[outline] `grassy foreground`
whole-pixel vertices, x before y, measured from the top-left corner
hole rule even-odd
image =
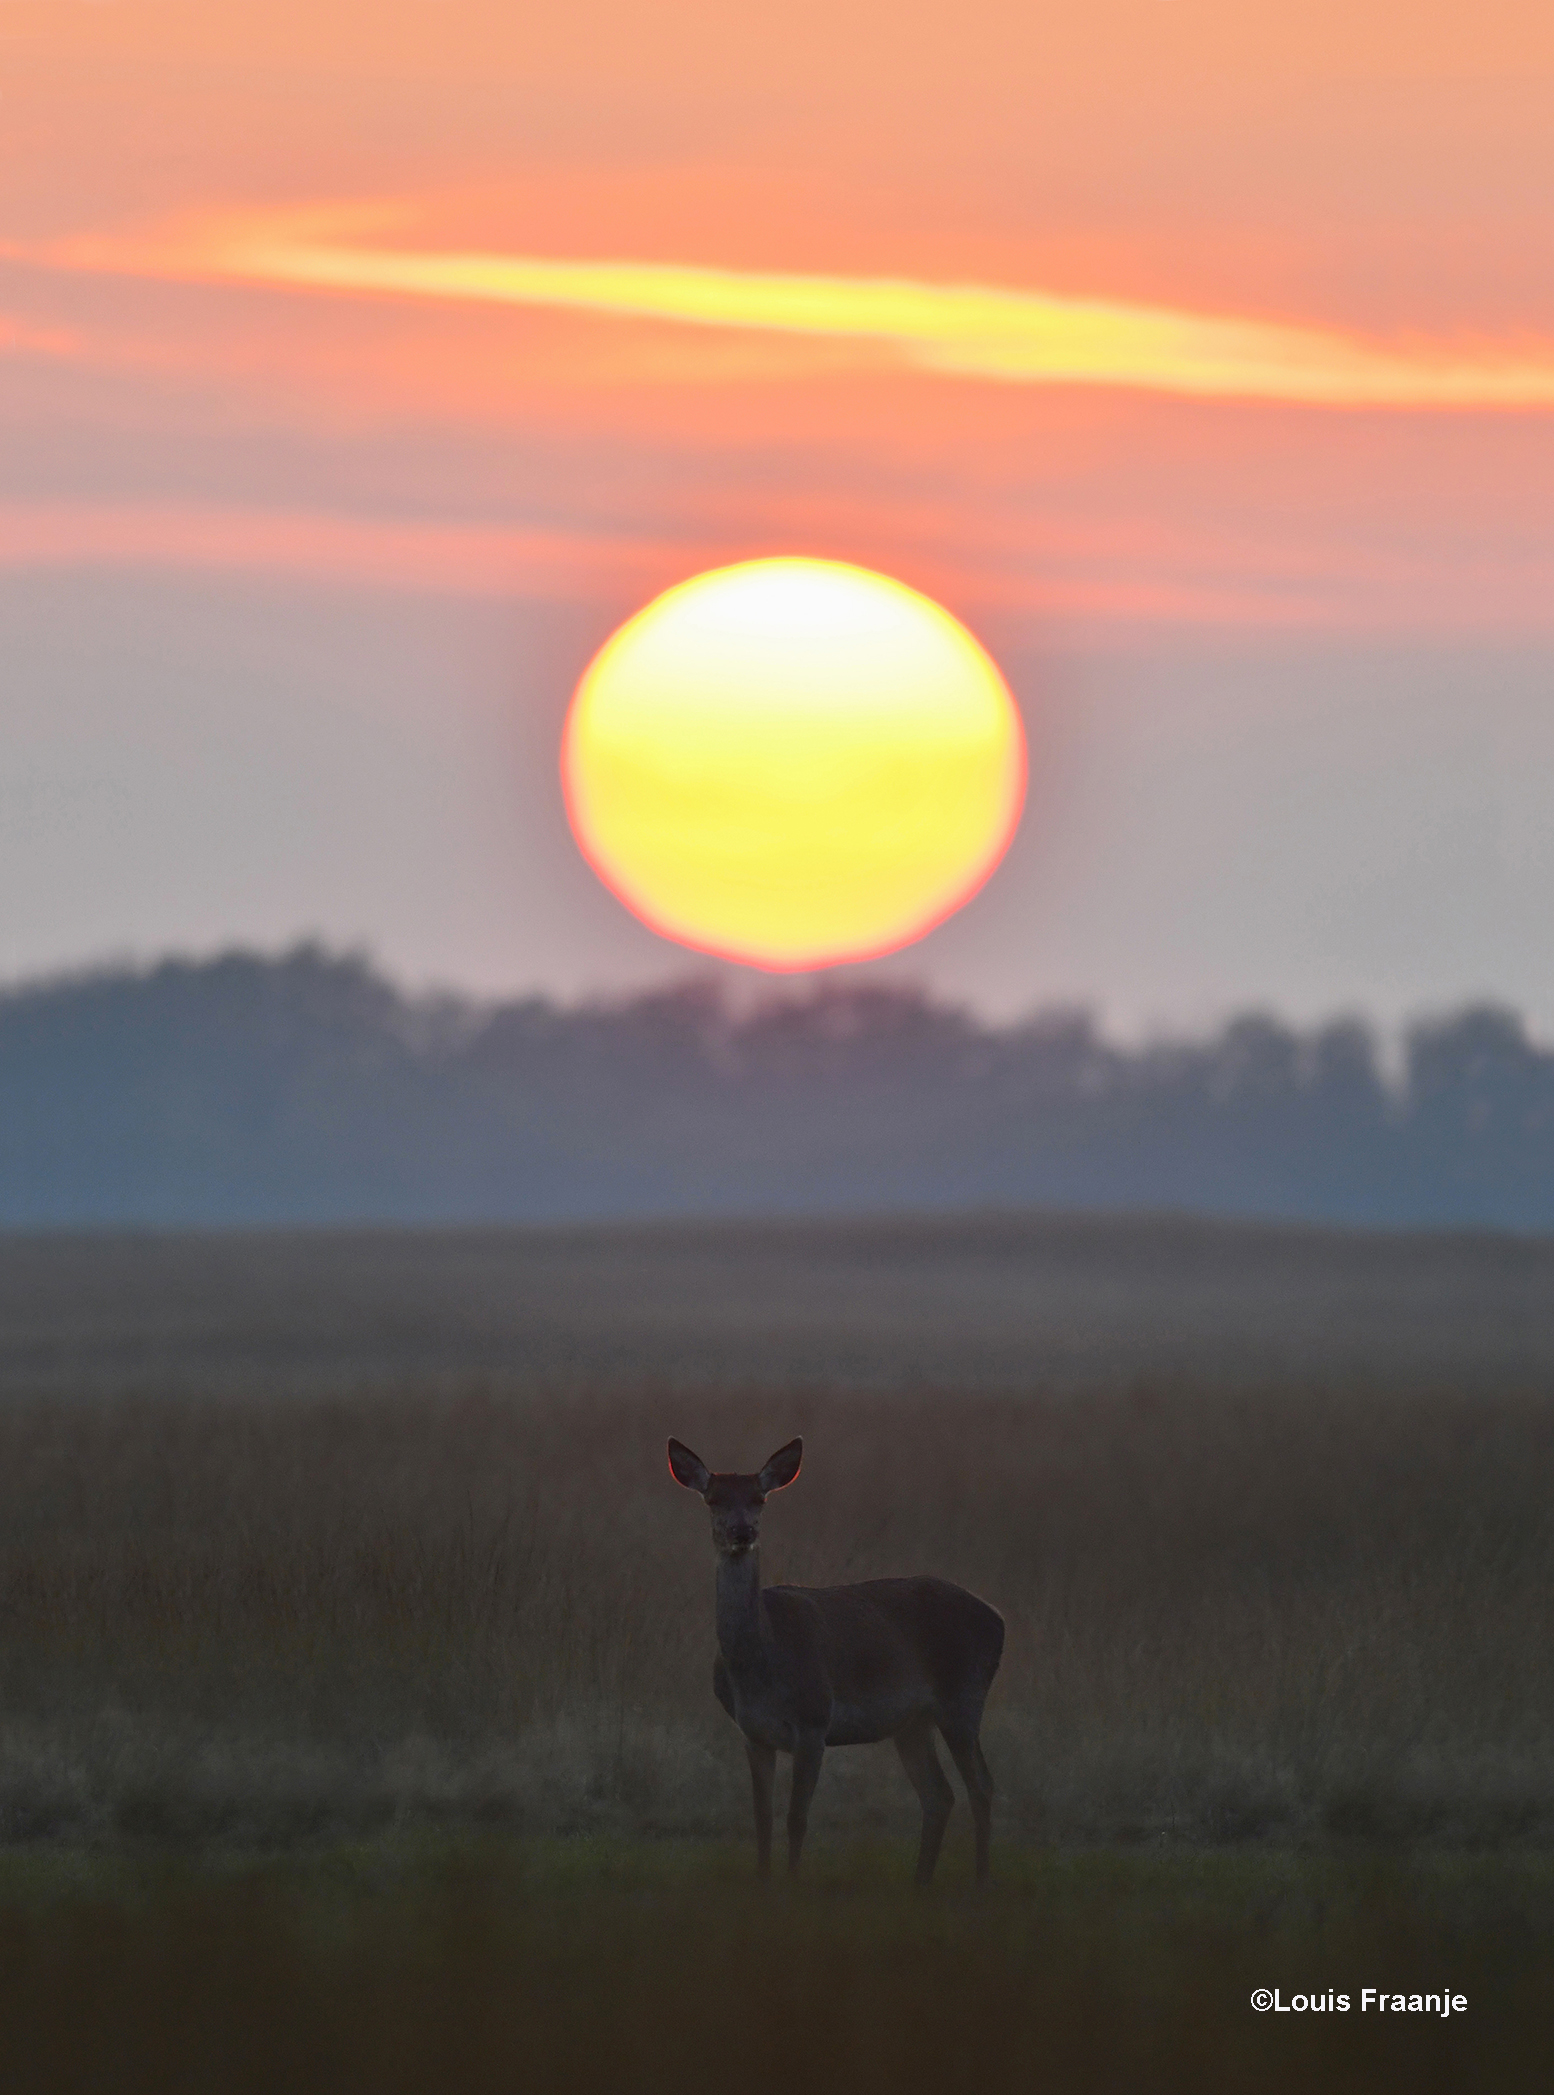
[[[1537,1246],[1283,1241],[1252,1233],[973,1224],[952,1232],[860,1232],[838,1278],[839,1234],[748,1235],[734,1257],[669,1238],[0,1242],[0,2095],[404,2095],[586,2090],[812,2095],[1039,2089],[1074,2095],[1541,2088],[1554,1924],[1554,1334]],[[963,1804],[930,1899],[909,1890],[917,1806],[887,1747],[828,1755],[800,1884],[751,1882],[744,1756],[709,1687],[714,1628],[706,1515],[665,1474],[668,1431],[720,1466],[750,1466],[802,1431],[806,1472],[765,1524],[767,1577],[817,1583],[931,1569],[991,1599],[1010,1632],[984,1735],[998,1785],[993,1892],[971,1894]],[[1467,1996],[1451,2019],[1361,2008],[1361,1988]],[[1255,1988],[1352,1997],[1349,2012],[1257,2013]]]
[[[667,1475],[663,1436],[675,1431],[717,1466],[752,1468],[796,1431],[806,1434],[805,1471],[762,1528],[766,1578],[816,1584],[926,1570],[957,1580],[1001,1609],[1009,1632],[985,1727],[1000,1840],[1069,1847],[1371,1841],[1396,1847],[1554,1849],[1554,1410],[1545,1389],[1151,1385],[1074,1397],[937,1392],[565,1391],[410,1381],[337,1395],[141,1392],[0,1402],[0,1845],[310,1848],[428,1825],[504,1834],[729,1837],[749,1825],[744,1753],[710,1689],[715,1636],[707,1513]],[[828,1754],[811,1831],[822,1842],[914,1838],[918,1806],[891,1749]]]
[[[1436,1855],[1427,1860],[1243,1850],[1181,1855],[1012,1851],[983,1899],[952,1869],[928,1898],[908,1890],[905,1855],[868,1848],[819,1850],[800,1884],[754,1885],[744,1850],[705,1842],[421,1840],[221,1864],[66,1851],[13,1852],[0,1861],[0,2002],[9,2089],[275,2094],[626,2088],[858,2091],[956,2087],[1175,2091],[1532,2088],[1546,2052],[1546,1975],[1554,1938],[1554,1869],[1547,1860]],[[1360,1988],[1465,1994],[1467,2011],[1451,2016],[1360,2010]],[[1256,2013],[1249,1997],[1255,1987],[1351,1995],[1350,2012]]]

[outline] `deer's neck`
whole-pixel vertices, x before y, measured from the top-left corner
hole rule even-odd
[[[764,1664],[763,1628],[760,1601],[759,1551],[753,1550],[739,1557],[720,1557],[716,1579],[716,1626],[720,1650],[729,1669],[735,1673]]]

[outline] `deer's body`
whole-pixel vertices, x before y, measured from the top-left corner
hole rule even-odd
[[[809,1806],[826,1747],[894,1741],[924,1809],[917,1881],[930,1882],[954,1797],[934,1750],[933,1732],[940,1731],[966,1783],[975,1823],[978,1880],[987,1877],[992,1780],[978,1742],[983,1707],[1000,1660],[1005,1626],[995,1610],[960,1587],[932,1577],[884,1579],[828,1589],[761,1585],[757,1541],[760,1508],[770,1490],[782,1488],[798,1474],[802,1444],[792,1443],[755,1476],[709,1472],[683,1444],[670,1441],[670,1464],[677,1481],[700,1491],[712,1511],[717,1554],[715,1695],[743,1733],[752,1774],[759,1866],[769,1869],[775,1754],[793,1756],[793,1791],[788,1823],[790,1868],[798,1866]]]
[[[953,1730],[970,1697],[980,1707],[1000,1660],[1004,1626],[996,1611],[957,1586],[930,1577],[886,1579],[835,1588],[758,1587],[759,1559],[756,1552],[718,1570],[719,1655],[714,1666],[714,1691],[746,1736],[789,1753],[801,1732],[819,1728],[826,1746],[869,1744],[891,1739],[916,1722],[947,1720]],[[752,1598],[759,1610],[759,1624],[749,1625]],[[724,1634],[730,1617],[735,1634]]]

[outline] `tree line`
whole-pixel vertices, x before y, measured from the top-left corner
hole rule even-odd
[[[1356,1019],[1300,1031],[1263,1012],[1239,1016],[1211,1037],[1122,1047],[1081,1010],[1050,1010],[1001,1026],[916,988],[831,980],[738,1004],[703,979],[616,1001],[563,1005],[541,997],[494,1003],[408,997],[364,959],[307,945],[275,958],[241,952],[16,987],[0,996],[0,1224],[11,1226],[574,1220],[680,1215],[834,1213],[992,1205],[1181,1210],[1383,1225],[1554,1227],[1554,1053],[1537,1046],[1514,1011],[1480,1005],[1414,1025],[1395,1079],[1384,1076],[1373,1031]]]

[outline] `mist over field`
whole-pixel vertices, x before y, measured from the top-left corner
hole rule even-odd
[[[0,1224],[12,1226],[575,1220],[1042,1206],[1091,1211],[1160,1209],[1393,1226],[1554,1227],[1554,1054],[1533,1044],[1515,1012],[1483,1005],[1416,1024],[1395,1082],[1382,1075],[1375,1038],[1357,1018],[1300,1033],[1264,1012],[1241,1016],[1212,1037],[1122,1048],[1081,1011],[1053,1010],[1001,1027],[911,987],[797,985],[736,1008],[710,979],[620,1001],[564,1006],[536,997],[501,1004],[406,996],[362,959],[304,946],[276,959],[242,953],[15,987],[0,997]]]

